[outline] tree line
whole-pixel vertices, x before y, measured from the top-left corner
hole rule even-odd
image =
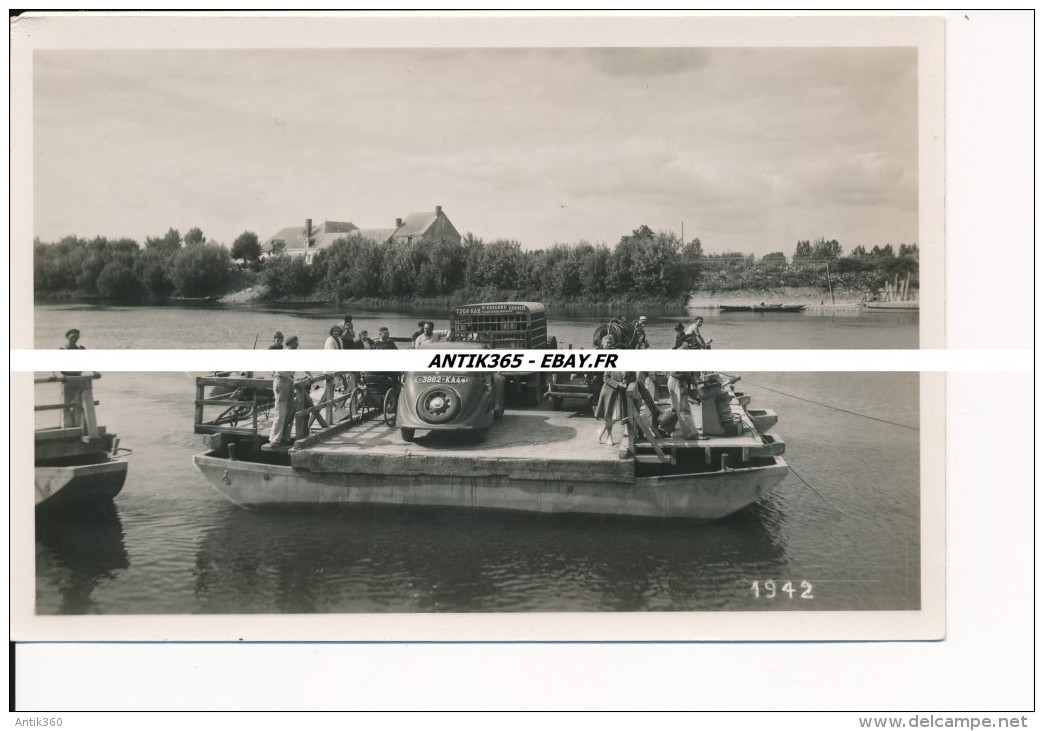
[[[498,239],[487,243],[469,233],[460,241],[395,241],[380,244],[353,234],[318,252],[309,266],[302,259],[283,255],[266,260],[263,278],[270,294],[278,300],[309,296],[340,300],[356,297],[373,298],[422,299],[461,293],[465,297],[480,297],[485,292],[491,296],[554,301],[624,299],[657,295],[667,300],[679,299],[687,293],[690,285],[677,263],[682,245],[672,233],[656,233],[644,225],[622,239],[614,248],[582,242],[575,244],[556,244],[544,250],[524,251],[518,241]]]
[[[698,289],[711,292],[745,289],[761,290],[782,287],[820,287],[825,291],[830,287],[859,291],[878,291],[897,276],[901,278],[909,276],[911,288],[919,288],[919,250],[917,244],[873,246],[869,251],[864,245],[856,245],[847,256],[836,239],[819,238],[813,241],[799,240],[790,259],[781,251],[769,253],[758,259],[738,252],[704,255],[699,257],[694,276],[698,283]]]
[[[737,252],[706,254],[698,237],[684,243],[673,232],[655,232],[643,224],[612,246],[583,241],[526,252],[518,241],[499,239],[487,242],[469,233],[460,241],[375,242],[352,233],[316,253],[311,262],[282,253],[262,259],[258,235],[244,230],[230,249],[206,239],[197,227],[183,236],[173,227],[163,236],[147,237],[143,246],[130,239],[66,237],[54,243],[34,242],[34,283],[37,296],[95,297],[128,301],[160,301],[173,297],[203,297],[223,294],[247,275],[265,285],[267,299],[348,300],[362,298],[405,301],[452,296],[468,299],[508,298],[597,304],[635,301],[679,303],[692,291],[801,286],[828,286],[824,276],[828,271],[834,285],[873,289],[896,275],[911,274],[911,285],[917,286],[918,245],[856,247],[845,257],[837,240],[799,241],[790,260],[780,251],[759,258]]]
[[[37,294],[94,297],[118,300],[162,300],[172,296],[199,297],[224,293],[234,269],[231,253],[223,246],[206,240],[200,228],[192,228],[183,238],[177,229],[171,228],[164,236],[146,238],[144,248],[131,238],[111,239],[101,236],[90,239],[67,236],[52,244],[34,241],[34,286]]]

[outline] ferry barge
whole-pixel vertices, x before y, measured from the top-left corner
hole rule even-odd
[[[768,431],[777,421],[773,411],[749,409],[749,397],[736,391],[727,378],[705,373],[707,396],[691,408],[697,439],[665,435],[635,399],[627,423],[627,435],[620,445],[598,443],[600,421],[590,418],[586,389],[576,388],[582,411],[559,407],[573,395],[560,384],[548,397],[557,408],[509,408],[477,439],[467,431],[418,430],[405,440],[381,394],[336,391],[346,373],[295,380],[298,408],[294,415],[296,439],[288,449],[264,449],[269,402],[257,396],[272,385],[267,379],[197,378],[195,432],[202,434],[208,450],[193,459],[209,483],[229,501],[248,509],[343,505],[438,506],[551,513],[579,513],[689,519],[699,521],[718,520],[763,498],[781,482],[788,471],[782,438]],[[206,412],[219,409],[222,416],[206,419]],[[668,399],[657,398],[657,405],[668,411]],[[405,380],[422,374],[393,374]]]
[[[38,403],[34,405],[35,412],[60,411],[58,426],[37,428],[34,435],[35,499],[36,508],[43,511],[73,509],[80,510],[107,506],[123,488],[127,473],[127,463],[118,457],[119,439],[97,423],[92,382],[101,377],[98,373],[68,373],[34,378],[34,384],[58,384],[60,400],[56,403]]]

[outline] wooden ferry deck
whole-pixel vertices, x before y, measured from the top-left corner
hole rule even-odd
[[[504,417],[489,428],[487,439],[480,444],[469,431],[420,431],[413,442],[404,442],[397,429],[388,427],[379,418],[334,429],[299,443],[298,447],[290,451],[290,463],[294,468],[317,472],[414,475],[464,472],[477,477],[495,474],[533,479],[577,479],[627,483],[634,479],[634,459],[628,456],[621,457],[622,425],[618,423],[614,430],[615,446],[598,442],[597,435],[602,422],[581,411],[531,409],[506,410]],[[740,436],[714,436],[693,441],[671,436],[658,442],[668,456],[673,448],[756,449],[765,446],[740,405],[734,404],[733,411],[742,416],[748,431]],[[702,428],[699,408],[692,413],[696,424]]]
[[[414,441],[404,441],[398,428],[387,426],[379,410],[340,422],[334,412],[325,427],[297,441],[290,450],[261,450],[256,447],[264,432],[261,421],[254,436],[212,432],[204,438],[212,450],[194,459],[210,483],[230,501],[245,507],[303,504],[385,504],[469,507],[547,512],[569,512],[716,519],[752,503],[776,486],[788,470],[781,457],[783,443],[756,426],[742,399],[733,398],[731,409],[745,427],[741,436],[713,436],[697,439],[622,439],[622,423],[615,426],[616,445],[598,443],[597,435],[602,422],[585,411],[530,408],[510,409],[489,428],[484,441],[468,430],[438,431],[417,430]],[[692,412],[700,426],[700,408]]]
[[[397,429],[388,427],[378,418],[324,436],[290,453],[291,466],[315,472],[363,472],[371,474],[434,474],[452,472],[480,476],[500,474],[541,479],[575,479],[582,476],[609,482],[629,482],[634,478],[630,462],[619,458],[618,447],[597,443],[596,420],[576,413],[538,410],[510,410],[489,429],[487,439],[480,444],[469,431],[419,431],[414,442],[404,442]]]
[[[507,409],[502,418],[489,427],[487,440],[479,442],[469,430],[451,431],[419,430],[413,443],[403,440],[397,428],[388,427],[377,412],[361,421],[349,419],[349,413],[342,405],[333,411],[331,426],[297,441],[289,452],[291,466],[313,472],[361,472],[384,474],[431,474],[453,463],[455,471],[470,463],[468,472],[478,475],[487,474],[494,465],[507,466],[513,464],[531,477],[581,475],[613,481],[633,479],[632,459],[620,455],[623,439],[623,424],[617,423],[614,428],[615,446],[598,442],[597,437],[603,422],[592,417],[589,410],[568,409],[528,408]],[[764,446],[754,425],[742,405],[735,398],[730,410],[745,424],[745,434],[738,436],[712,436],[691,440],[675,437],[660,438],[659,443],[667,454],[673,449],[711,448],[718,449],[752,449]],[[271,426],[267,414],[258,416],[257,433],[266,434]],[[703,432],[702,411],[694,406],[692,416],[697,427]],[[669,402],[657,401],[659,406],[669,409]],[[313,391],[313,398],[318,398],[321,392]]]

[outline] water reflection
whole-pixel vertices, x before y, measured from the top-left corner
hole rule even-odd
[[[124,532],[116,507],[110,504],[107,509],[84,515],[64,515],[39,512],[36,517],[37,565],[38,577],[47,579],[56,591],[59,601],[58,606],[50,609],[38,605],[37,611],[41,613],[84,614],[97,611],[96,603],[92,596],[94,589],[103,583],[115,579],[119,571],[128,568],[130,564],[124,541]]]
[[[778,511],[759,507],[711,524],[581,516],[555,516],[417,508],[404,509],[374,506],[335,510],[300,509],[286,512],[229,511],[201,540],[195,558],[195,594],[205,612],[398,612],[690,610],[746,606],[746,576],[772,574],[784,559]]]

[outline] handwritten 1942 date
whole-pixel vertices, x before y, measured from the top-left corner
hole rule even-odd
[[[764,581],[754,580],[751,585],[750,590],[754,599],[771,599],[782,598],[793,599],[797,597],[801,599],[814,599],[813,587],[810,582],[803,580],[795,587],[792,581],[786,581],[780,585],[774,580],[768,580]]]

